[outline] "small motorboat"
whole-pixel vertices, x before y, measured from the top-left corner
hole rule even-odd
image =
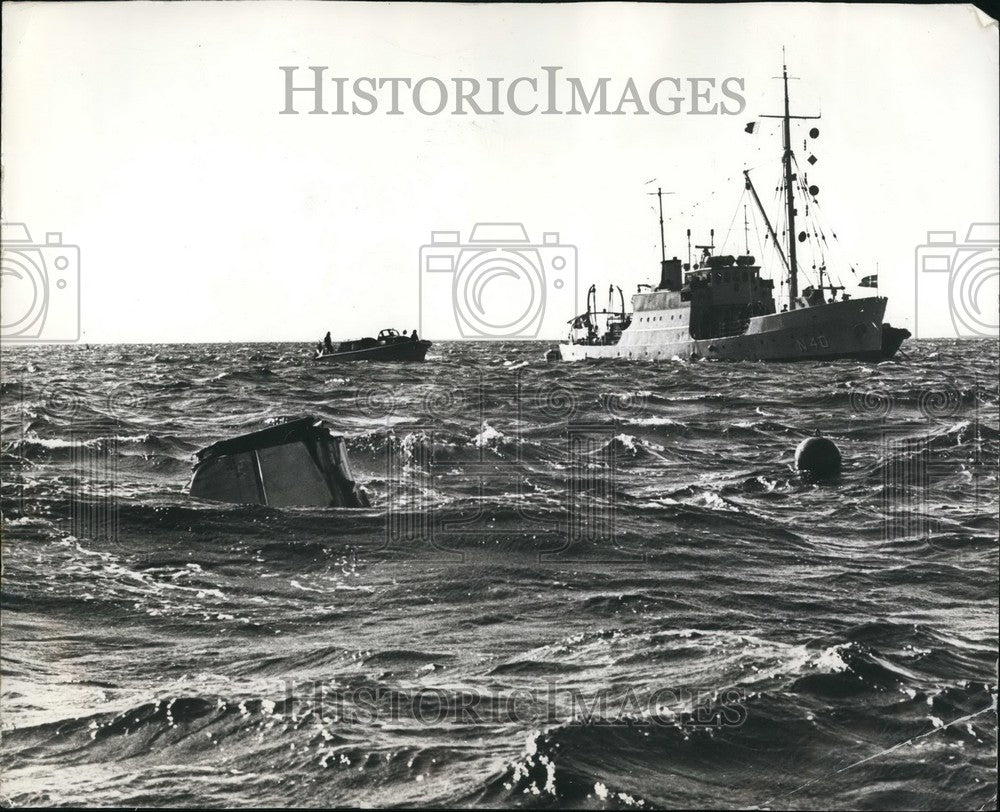
[[[403,334],[392,328],[380,330],[377,338],[368,337],[360,339],[341,342],[331,351],[320,346],[314,360],[323,361],[423,361],[432,342]]]

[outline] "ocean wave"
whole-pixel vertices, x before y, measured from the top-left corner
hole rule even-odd
[[[894,364],[543,364],[541,343],[441,343],[425,365],[352,365],[349,372],[313,364],[305,344],[5,348],[2,410],[4,797],[15,805],[207,806],[494,806],[619,808],[978,807],[995,805],[997,454],[996,342],[915,341],[909,360]],[[187,495],[192,453],[211,442],[311,414],[345,436],[354,474],[373,499],[368,509],[284,508],[207,502]],[[838,481],[806,484],[792,470],[796,444],[817,430],[836,441],[845,461]],[[439,709],[460,707],[472,695],[481,719],[438,719]],[[525,717],[507,713],[525,695],[539,698]],[[90,463],[108,461],[107,479]],[[370,389],[393,397],[358,398]]]

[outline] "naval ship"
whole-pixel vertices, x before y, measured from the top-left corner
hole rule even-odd
[[[853,359],[873,362],[893,357],[910,332],[882,322],[888,299],[882,296],[851,298],[842,285],[833,285],[823,263],[818,268],[818,284],[799,289],[800,268],[796,248],[796,188],[815,204],[817,186],[808,187],[798,178],[797,165],[791,146],[791,121],[819,116],[792,116],[789,111],[787,67],[783,66],[784,113],[766,117],[783,119],[783,179],[787,244],[778,239],[748,173],[744,171],[745,187],[761,214],[788,281],[788,302],[779,313],[776,308],[773,279],[763,277],[757,260],[748,252],[739,256],[715,254],[714,229],[709,245],[694,246],[702,252],[697,262],[691,263],[689,229],[688,233],[688,262],[666,257],[663,229],[662,191],[658,192],[660,209],[661,276],[657,286],[640,285],[632,300],[632,313],[626,313],[619,287],[620,308],[614,308],[614,285],[607,310],[598,310],[594,285],[588,293],[587,312],[572,318],[569,339],[558,347],[559,358],[566,361],[600,358],[643,360],[672,359],[709,359],[735,361],[779,361]],[[862,287],[877,287],[877,276],[868,276],[859,281]],[[803,231],[798,238],[803,241],[809,236]]]

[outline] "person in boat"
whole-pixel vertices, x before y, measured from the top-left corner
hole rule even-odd
[[[325,336],[323,340],[323,351],[331,354],[334,350],[331,337],[331,333],[328,331]]]
[[[419,341],[417,331],[415,328],[412,332],[411,336],[411,340],[414,341]]]

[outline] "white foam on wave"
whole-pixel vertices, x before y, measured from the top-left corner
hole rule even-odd
[[[641,439],[629,434],[624,433],[620,433],[614,436],[613,440],[623,446],[623,448],[635,456],[642,449],[653,452],[663,452],[665,447],[649,440]]]
[[[86,444],[76,441],[67,440],[60,438],[42,438],[31,432],[30,432],[23,437],[23,442],[51,449],[77,447]]]
[[[630,418],[627,422],[632,425],[651,426],[656,426],[661,425],[686,427],[685,423],[666,416],[654,415],[654,416],[634,418]]]
[[[711,509],[737,513],[742,512],[740,508],[732,504],[714,492],[709,491],[702,494],[702,500],[705,505]]]
[[[526,736],[525,752],[524,756],[512,765],[512,781],[504,785],[509,791],[524,781],[531,781],[521,790],[525,794],[531,794],[537,796],[544,794],[556,796],[556,765],[554,760],[548,756],[538,752],[538,741],[542,734],[540,730],[532,730]],[[543,766],[545,770],[545,783],[540,788],[536,780],[530,780],[530,769],[536,766]]]
[[[76,448],[82,448],[95,449],[111,443],[118,444],[141,444],[150,441],[151,437],[149,433],[138,435],[118,435],[97,437],[82,441],[78,440],[69,440],[62,438],[43,438],[32,432],[27,432],[21,442],[49,449]]]
[[[506,439],[505,435],[500,431],[491,426],[488,422],[483,421],[481,430],[470,442],[470,444],[481,448],[498,444]]]

